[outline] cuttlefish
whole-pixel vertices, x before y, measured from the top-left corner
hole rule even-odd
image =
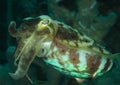
[[[75,78],[93,78],[101,75],[108,71],[112,68],[114,61],[113,63],[113,58],[120,55],[119,53],[117,54],[113,54],[107,50],[101,45],[100,45],[94,40],[82,32],[80,32],[74,28],[64,23],[60,22],[56,20],[51,19],[49,16],[45,15],[41,15],[41,16],[33,18],[26,18],[24,19],[22,24],[16,30],[16,24],[13,20],[10,24],[9,27],[9,31],[11,36],[17,39],[18,43],[14,56],[15,60],[14,64],[17,65],[17,71],[16,69],[15,73],[9,73],[12,78],[15,79],[19,79],[25,76],[31,64],[35,58],[36,57],[40,57],[40,59],[42,59],[51,66],[51,67],[56,69],[62,73],[66,75],[71,76]]]

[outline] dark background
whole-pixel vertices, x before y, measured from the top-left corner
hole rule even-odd
[[[10,21],[14,20],[15,21],[17,22],[17,26],[19,26],[20,23],[23,18],[30,16],[34,17],[35,16],[43,15],[44,14],[49,15],[54,18],[55,14],[52,14],[51,16],[52,10],[48,7],[50,7],[49,2],[46,0],[0,0],[0,63],[1,65],[5,65],[8,61],[6,60],[8,60],[6,56],[6,51],[8,47],[12,46],[16,46],[16,40],[10,37],[9,33],[8,32],[8,28]],[[110,30],[103,39],[103,40],[106,45],[106,46],[112,53],[116,53],[120,52],[120,19],[120,0],[97,0],[98,2],[98,9],[100,14],[103,15],[108,15],[106,14],[112,11],[115,13],[116,13],[117,17],[115,24],[112,26]],[[76,5],[76,0],[55,0],[60,2],[57,5],[60,7],[64,7],[70,11],[70,12],[77,11],[78,9]],[[66,23],[71,24],[66,20],[62,20]],[[58,17],[58,21],[60,19],[62,21],[60,17],[59,19]],[[63,19],[64,15],[64,13],[62,17]],[[26,4],[27,2],[27,6]]]

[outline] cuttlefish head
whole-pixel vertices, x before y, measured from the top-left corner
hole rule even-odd
[[[9,32],[12,37],[18,38],[19,41],[19,38],[25,38],[26,37],[27,38],[31,36],[31,34],[35,33],[34,32],[39,34],[40,35],[47,35],[51,34],[52,35],[53,33],[53,36],[56,31],[54,20],[52,20],[49,16],[44,15],[40,16],[33,18],[32,17],[24,18],[22,23],[18,28],[17,30],[16,27],[16,23],[13,21],[12,20],[9,26]]]
[[[15,73],[9,73],[11,77],[15,79],[19,79],[25,76],[28,70],[30,65],[33,61],[35,57],[39,54],[43,55],[42,51],[41,51],[44,47],[43,43],[44,44],[46,42],[51,42],[54,37],[56,33],[57,29],[56,24],[53,22],[56,22],[49,17],[45,15],[43,15],[38,17],[33,18],[29,17],[24,19],[22,24],[17,28],[19,29],[16,29],[16,24],[13,20],[10,24],[9,27],[9,32],[11,36],[17,39],[18,43],[14,56],[15,60],[14,64],[17,65],[17,71],[16,69]]]

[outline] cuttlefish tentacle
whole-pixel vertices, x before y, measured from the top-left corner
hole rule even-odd
[[[20,54],[22,53],[21,50],[22,50],[24,45],[23,41],[20,41],[18,44],[17,49],[16,47],[16,51],[14,55],[15,61],[14,59],[14,64],[16,67],[18,63],[17,63],[19,60],[21,55]],[[19,53],[19,56],[18,55]]]
[[[14,73],[9,73],[12,78],[15,79],[19,79],[25,76],[26,75],[29,68],[29,67],[37,54],[42,47],[42,46],[39,45],[41,42],[43,42],[43,40],[47,37],[43,37],[41,40],[40,37],[36,38],[36,36],[34,32],[33,33],[30,38],[28,38],[26,42],[23,46],[23,47],[19,53],[17,51],[18,55],[15,56],[17,56],[15,60],[15,63],[18,59],[19,61],[18,66],[16,72]],[[34,44],[32,43],[36,43],[36,45]],[[38,44],[39,46],[38,48]]]
[[[8,29],[9,32],[12,37],[16,37],[18,34],[16,29],[16,25],[15,21],[11,21],[9,26]]]
[[[42,48],[40,44],[41,44],[46,37],[44,36],[40,37],[42,36],[35,35],[37,34],[34,32],[27,38],[21,37],[21,39],[19,41],[17,49],[14,56],[15,56],[15,64],[18,60],[19,61],[18,64],[18,65],[17,69],[15,73],[9,73],[12,78],[15,79],[19,79],[25,76],[27,73],[29,67],[32,62],[40,49]],[[17,38],[17,33],[18,33],[15,28],[15,23],[12,22],[10,25],[12,26],[9,26],[10,34]]]
[[[26,74],[27,76],[27,72],[30,66],[34,59],[39,53],[39,52],[43,52],[40,50],[44,49],[43,43],[46,41],[52,40],[51,39],[51,38],[49,34],[50,34],[49,30],[47,29],[48,27],[49,21],[45,20],[47,19],[43,19],[40,17],[38,17],[40,21],[35,22],[33,22],[37,20],[36,19],[31,21],[31,19],[29,19],[20,25],[19,29],[16,29],[16,24],[15,22],[11,22],[9,27],[9,31],[11,35],[12,36],[18,39],[19,39],[18,44],[16,51],[14,55],[15,61],[14,63],[16,64],[18,60],[17,69],[15,72],[16,73],[9,73],[12,78],[17,80],[18,79],[19,79],[25,76]],[[42,53],[44,54],[40,54],[42,58],[42,56],[47,53],[46,52],[46,51],[44,52]],[[45,34],[47,35],[44,35]]]
[[[11,77],[15,78],[13,79],[18,79],[24,76],[26,73],[31,63],[35,57],[35,52],[33,51],[35,51],[31,43],[32,43],[31,39],[33,38],[30,39],[25,43],[20,52],[18,52],[19,50],[16,51],[16,55],[14,56],[17,56],[15,60],[15,63],[18,59],[19,60],[18,65],[18,67],[15,73],[9,73]],[[19,45],[21,45],[20,42]],[[27,61],[27,65],[26,63]],[[22,40],[21,41],[22,43]]]
[[[9,32],[12,37],[18,38],[18,34],[19,34],[17,29],[16,28],[16,22],[15,21],[11,21],[9,27],[8,28]],[[24,47],[22,46],[23,44],[24,43],[20,41],[16,49],[16,51],[14,55],[15,59],[16,59],[15,62],[14,64],[17,65],[16,62],[19,58],[17,56],[17,55],[20,51],[21,49],[20,48]],[[20,49],[18,49],[18,48],[19,48]],[[16,58],[16,57],[17,57],[17,58]]]
[[[16,38],[20,37],[20,33],[19,32],[16,28],[16,22],[15,21],[11,21],[9,26],[8,29],[11,36]],[[23,41],[25,40],[20,40],[18,43],[18,45],[16,49],[16,51],[14,55],[15,60],[14,65],[17,65],[16,61],[17,62],[19,60],[20,56],[18,56],[18,55],[23,47],[24,46],[24,42]]]
[[[21,55],[18,65],[17,69],[15,73],[9,73],[12,78],[17,80],[18,79],[19,79],[25,76],[29,67],[31,63],[34,59],[35,58],[35,54],[33,49],[30,49],[28,50]],[[28,56],[28,54],[29,54],[29,55]],[[27,64],[26,65],[26,63],[27,63]]]

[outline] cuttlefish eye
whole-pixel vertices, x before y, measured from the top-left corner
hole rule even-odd
[[[45,26],[49,25],[50,21],[46,19],[45,19],[41,21],[41,25]]]
[[[38,23],[38,27],[42,27],[40,28],[48,26],[50,24],[51,20],[51,18],[50,17],[46,15],[42,15],[42,16],[37,17],[41,19],[42,20]]]
[[[48,52],[49,51],[45,48],[44,48],[40,49],[40,50],[37,55],[37,57],[44,57]]]
[[[50,26],[49,26],[51,22],[51,19],[46,17],[47,18],[42,18],[42,19],[38,24],[37,32],[38,31],[42,31],[46,29],[49,29],[50,33],[51,31]]]
[[[53,30],[51,26],[51,25],[53,21],[50,17],[46,15],[43,15],[38,17],[40,20],[38,24],[37,25],[37,31],[39,32],[43,32],[49,34],[53,34]]]

